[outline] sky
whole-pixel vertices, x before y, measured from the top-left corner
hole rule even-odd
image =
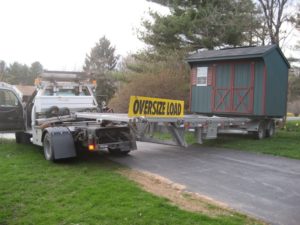
[[[168,9],[153,3],[146,2],[146,0],[0,0],[0,30],[0,60],[4,60],[8,64],[16,61],[20,63],[29,65],[38,60],[47,70],[81,70],[84,62],[85,56],[104,34],[116,48],[116,53],[122,56],[135,52],[145,46],[137,37],[137,30],[141,25],[142,18],[147,18],[149,9],[156,10],[163,14],[168,13]],[[299,32],[293,31],[284,45],[284,51],[287,57],[300,55],[292,50],[293,43],[300,39]]]
[[[160,11],[162,13],[166,13],[167,9],[156,4],[147,2],[143,0],[42,0],[1,0],[0,5],[1,9],[0,14],[0,60],[4,60],[7,64],[15,61],[29,65],[33,62],[38,61],[48,70],[81,70],[84,62],[85,56],[104,34],[116,48],[116,53],[125,56],[130,53],[134,52],[146,46],[137,38],[137,28],[141,26],[141,19],[147,17],[149,9]]]

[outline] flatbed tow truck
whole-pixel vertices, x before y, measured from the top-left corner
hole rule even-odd
[[[127,114],[103,113],[93,95],[96,84],[90,77],[82,73],[55,71],[45,71],[36,82],[37,89],[27,104],[23,107],[19,97],[13,87],[7,84],[0,83],[0,131],[16,131],[16,143],[32,143],[43,148],[46,160],[55,161],[60,159],[76,157],[78,149],[84,149],[90,151],[108,150],[112,154],[126,155],[131,151],[137,149],[136,141],[143,141],[177,145],[187,147],[184,133],[188,130],[194,132],[197,143],[202,143],[204,139],[215,139],[220,134],[252,134],[258,139],[272,136],[275,131],[275,123],[273,118],[263,118],[257,119],[243,118],[212,117],[197,115],[185,115],[181,117],[166,117],[128,116]],[[162,125],[170,132],[174,141],[163,141],[153,138],[154,128],[158,125]]]

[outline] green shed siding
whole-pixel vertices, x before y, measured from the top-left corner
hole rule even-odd
[[[196,86],[192,86],[192,99],[191,110],[192,112],[203,113],[211,113],[211,87],[209,86],[204,87]]]
[[[230,65],[228,64],[217,64],[216,67],[216,86],[222,88],[229,88],[230,86]]]
[[[272,116],[284,116],[286,113],[287,91],[288,83],[288,66],[284,62],[281,57],[278,51],[272,51],[264,57],[267,72],[266,87],[266,107],[265,105],[266,110],[265,114]]]
[[[255,71],[254,90],[254,95],[253,110],[253,114],[256,115],[262,115],[264,114],[263,107],[264,100],[263,97],[263,91],[264,73],[264,62],[262,61],[258,61],[256,62],[255,63]]]

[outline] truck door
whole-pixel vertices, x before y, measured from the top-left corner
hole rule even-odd
[[[0,88],[0,131],[12,131],[23,130],[24,128],[23,108],[21,102],[14,92],[14,91],[11,90],[6,88]]]

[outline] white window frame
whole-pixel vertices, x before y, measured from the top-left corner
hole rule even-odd
[[[203,66],[201,67],[197,67],[197,86],[207,86],[208,71],[208,67],[203,67]],[[198,82],[198,78],[205,78],[205,83],[200,83]]]

